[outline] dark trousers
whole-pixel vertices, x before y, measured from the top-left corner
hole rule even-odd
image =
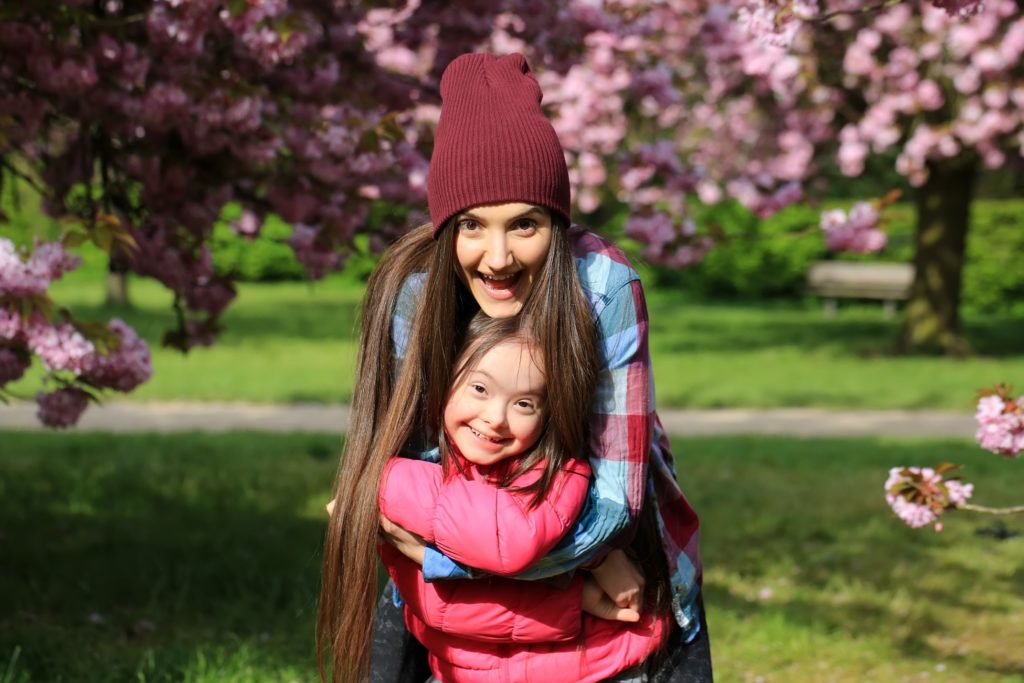
[[[691,643],[682,643],[682,631],[676,629],[670,637],[665,657],[650,675],[650,683],[713,683],[713,676],[708,627],[702,601],[700,607],[700,632]]]
[[[379,602],[374,627],[371,667],[371,683],[424,683],[431,675],[427,661],[426,649],[411,635],[405,627],[401,609],[395,606],[392,598],[393,585],[389,582]],[[681,633],[678,629],[671,635],[667,652],[650,676],[650,683],[709,683],[713,681],[708,631],[703,608],[701,605],[701,631],[695,640],[688,644],[682,642]]]

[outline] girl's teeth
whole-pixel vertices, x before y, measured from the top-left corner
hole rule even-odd
[[[471,428],[470,428],[472,433],[480,438],[493,442],[497,442],[497,440],[486,436],[475,430]]]

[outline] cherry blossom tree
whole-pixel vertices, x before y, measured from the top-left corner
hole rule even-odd
[[[369,49],[376,26],[373,7],[338,2],[130,0],[0,2],[0,181],[39,192],[45,212],[71,226],[59,243],[20,245],[0,240],[0,391],[36,357],[44,366],[47,391],[38,396],[41,420],[53,426],[71,425],[102,388],[126,391],[149,376],[146,346],[123,322],[96,325],[76,320],[47,296],[48,283],[74,266],[68,251],[89,240],[110,253],[111,269],[154,278],[173,291],[178,326],[166,334],[164,343],[183,349],[215,340],[221,315],[236,293],[231,280],[214,272],[209,243],[213,225],[230,201],[240,208],[234,227],[242,235],[256,236],[270,211],[296,226],[290,244],[313,278],[341,266],[357,232],[365,232],[372,202],[422,205],[429,131],[413,116],[419,100],[435,100],[436,72],[429,65],[416,79],[380,65]],[[380,245],[405,226],[378,220],[371,228]],[[451,38],[451,49],[470,49],[475,35]]]
[[[823,164],[835,160],[846,173],[860,173],[867,155],[900,147],[898,169],[921,188],[917,285],[909,306],[907,343],[959,349],[957,303],[970,183],[979,164],[1000,165],[1021,147],[1021,61],[1023,23],[1016,2],[882,2],[867,11],[851,0],[733,0],[617,0],[546,3],[539,0],[326,2],[307,0],[41,0],[27,4],[1,0],[0,13],[0,180],[38,191],[48,215],[70,219],[60,245],[5,245],[0,294],[0,388],[36,357],[56,388],[39,399],[45,414],[78,414],[99,388],[127,389],[130,383],[105,380],[140,345],[124,325],[79,322],[46,295],[46,286],[18,284],[41,269],[51,280],[70,268],[67,251],[89,240],[110,253],[111,269],[156,279],[173,291],[178,323],[163,342],[182,349],[213,342],[235,291],[231,279],[215,273],[208,241],[215,222],[232,203],[236,231],[254,237],[271,212],[294,226],[290,246],[314,278],[341,267],[359,232],[377,249],[422,217],[427,160],[438,112],[437,82],[446,63],[467,50],[526,52],[546,95],[545,103],[566,149],[578,210],[585,215],[616,199],[631,207],[626,229],[651,259],[681,267],[698,261],[714,244],[714,231],[694,221],[693,205],[737,201],[764,217],[821,189],[814,182]],[[871,250],[883,243],[875,222],[880,204],[823,216],[822,228],[834,248]],[[44,335],[70,354],[50,364]],[[373,213],[391,218],[369,221],[375,202],[407,209]]]
[[[626,232],[647,244],[647,256],[676,266],[691,263],[706,253],[715,235],[693,221],[692,204],[737,200],[761,217],[826,189],[817,181],[825,164],[835,164],[846,176],[860,175],[869,155],[895,155],[895,168],[913,185],[918,217],[914,281],[901,340],[905,350],[937,349],[950,353],[965,353],[959,318],[961,277],[974,181],[981,168],[998,168],[1024,157],[1024,13],[1017,0],[858,3],[852,0],[748,0],[729,4],[671,1],[644,3],[619,1],[588,8],[591,26],[580,61],[565,72],[553,71],[544,75],[559,107],[556,122],[573,158],[580,208],[595,208],[609,182],[633,209]],[[856,206],[850,215],[824,214],[821,226],[831,249],[875,251],[885,243],[877,225],[881,202]]]

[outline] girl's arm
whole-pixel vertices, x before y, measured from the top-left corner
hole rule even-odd
[[[568,585],[553,585],[543,582],[523,582],[497,577],[484,580],[425,583],[419,566],[385,542],[380,551],[386,567],[408,609],[429,627],[443,632],[478,641],[526,643],[555,642],[575,639],[579,635],[582,624],[582,600],[583,576],[578,574]]]
[[[531,505],[533,494],[495,486],[471,472],[472,479],[457,473],[445,479],[438,464],[411,459],[394,458],[386,467],[382,477],[378,500],[381,514],[392,522],[419,536],[453,560],[495,575],[512,575],[524,570],[544,555],[562,538],[581,510],[589,483],[589,467],[585,462],[573,459],[557,475],[550,491],[536,506]],[[522,486],[537,478],[538,472],[530,471],[519,477],[513,485]]]
[[[592,566],[603,557],[617,537],[630,527],[642,506],[654,424],[653,385],[650,378],[650,361],[648,345],[648,317],[641,283],[628,266],[614,261],[615,251],[610,269],[626,269],[622,283],[603,300],[597,316],[600,362],[599,381],[590,423],[589,461],[593,472],[592,482],[583,509],[563,539],[547,554],[515,577],[521,579],[543,579],[584,566]],[[451,578],[471,578],[477,576],[472,567],[457,561],[429,545],[424,556],[424,575],[428,581]]]

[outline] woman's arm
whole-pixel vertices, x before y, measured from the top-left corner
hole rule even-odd
[[[480,478],[474,468],[470,467],[469,478],[458,473],[444,479],[440,466],[432,463],[395,457],[383,472],[379,494],[379,506],[382,515],[395,524],[421,537],[453,560],[495,575],[512,575],[524,570],[545,554],[562,538],[581,510],[589,483],[589,468],[585,462],[573,459],[555,477],[550,491],[536,506],[532,505],[533,494],[497,486]],[[520,476],[512,485],[521,487],[535,480],[540,473],[532,471]]]

